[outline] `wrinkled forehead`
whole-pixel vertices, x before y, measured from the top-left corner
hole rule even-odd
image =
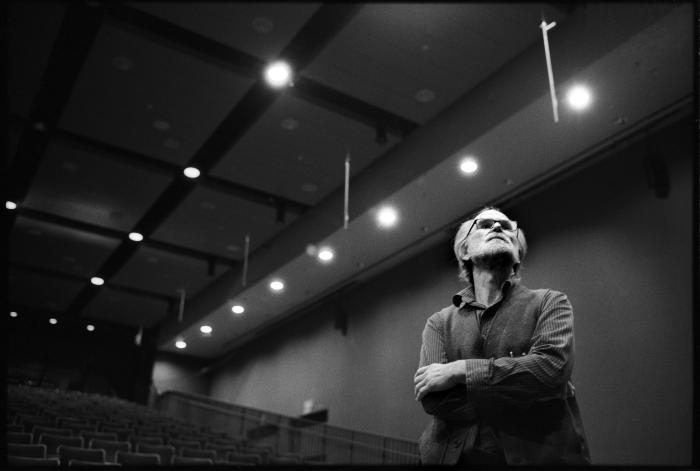
[[[477,215],[474,219],[483,219],[504,220],[510,219],[503,213],[497,210],[485,210]]]

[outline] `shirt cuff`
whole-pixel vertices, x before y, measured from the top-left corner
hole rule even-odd
[[[468,393],[482,393],[487,391],[491,374],[493,359],[466,359],[465,362],[466,363],[465,382]]]

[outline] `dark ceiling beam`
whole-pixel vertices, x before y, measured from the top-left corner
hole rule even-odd
[[[39,275],[69,281],[85,282],[86,277],[57,270],[42,267],[38,267],[10,261],[9,266],[10,269]],[[175,296],[170,296],[155,292],[138,288],[131,287],[119,284],[110,283],[109,285],[105,285],[98,287],[94,285],[94,289],[98,290],[103,289],[119,291],[143,297],[168,302],[166,303],[176,302],[178,298]]]
[[[155,41],[232,71],[244,77],[259,80],[266,64],[263,60],[207,37],[161,19],[155,16],[123,4],[107,2],[104,7],[107,21],[113,21],[119,26],[133,31]],[[419,125],[414,122],[310,79],[299,76],[295,80],[295,85],[286,91],[303,100],[374,128],[379,120],[385,124],[388,132],[404,138]],[[295,70],[300,71],[309,64],[328,43],[329,39],[336,34],[355,14],[361,8],[361,4],[323,4],[282,52],[279,57],[289,60]],[[296,90],[300,84],[302,89]]]
[[[127,149],[76,133],[58,128],[54,128],[49,133],[51,138],[71,146],[94,152],[96,156],[107,158],[143,169],[171,177],[179,177],[182,171],[182,167],[138,152]],[[259,204],[275,208],[280,204],[284,204],[287,209],[298,214],[302,214],[310,208],[310,206],[287,198],[211,175],[202,175],[197,179],[201,185],[232,196]],[[29,125],[29,121],[22,117],[11,113],[9,121],[15,125],[22,123]]]
[[[77,145],[94,151],[98,151],[98,155],[141,168],[152,170],[161,174],[179,178],[182,173],[182,167],[136,152],[68,131],[56,129],[54,135],[68,144]],[[221,178],[203,173],[198,179],[199,184],[204,186],[232,196],[266,206],[276,207],[277,202],[282,202],[292,211],[302,215],[310,206],[284,197],[240,184]]]
[[[100,27],[102,16],[101,9],[91,7],[82,2],[69,2],[39,87],[30,111],[29,118],[32,125],[25,127],[20,138],[16,154],[9,172],[7,192],[8,199],[15,201],[22,201],[28,192],[49,141],[49,135],[46,131],[55,127],[71,94],[72,90]],[[15,221],[13,216],[9,226]]]
[[[240,138],[274,102],[279,92],[271,89],[260,78],[239,101],[190,160],[187,165],[197,167],[204,176],[224,157],[229,149],[235,145]],[[322,50],[338,31],[324,25],[328,23],[339,27],[353,15],[357,9],[343,9],[337,10],[332,6],[323,5],[310,19],[285,49],[285,51],[300,51],[307,47],[311,32],[323,32],[324,36],[316,38],[312,49],[305,55],[308,61]],[[198,181],[189,179],[182,174],[173,181],[144,214],[134,229],[148,238],[194,189]],[[98,271],[101,277],[107,280],[116,274],[128,261],[136,250],[135,244],[124,240],[109,257]],[[97,295],[93,285],[87,284],[69,306],[69,312],[80,312]],[[112,6],[107,4],[107,12],[113,12]],[[346,20],[341,19],[343,15],[347,16]]]
[[[34,220],[107,237],[119,240],[127,239],[128,233],[121,231],[92,224],[41,211],[20,206],[16,210],[20,216]],[[232,267],[239,265],[238,261],[218,255],[151,239],[144,239],[140,244],[147,247],[174,254],[199,259],[208,263],[211,261]]]

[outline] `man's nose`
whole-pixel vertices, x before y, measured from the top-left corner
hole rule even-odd
[[[497,227],[500,231],[504,231],[503,230],[501,223],[498,221],[494,221],[494,222],[492,226],[491,230],[496,230]]]

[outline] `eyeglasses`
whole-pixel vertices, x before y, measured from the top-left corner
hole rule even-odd
[[[492,229],[497,222],[503,230],[513,232],[517,230],[517,222],[515,221],[504,219],[492,219],[486,218],[482,219],[480,218],[475,220],[469,230],[465,239],[470,234],[472,229],[475,227],[478,229]]]

